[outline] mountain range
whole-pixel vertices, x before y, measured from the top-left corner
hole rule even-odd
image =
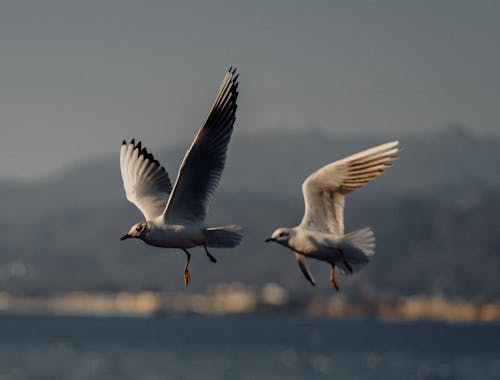
[[[277,245],[264,243],[265,237],[278,227],[298,225],[303,215],[301,184],[309,173],[327,163],[389,140],[382,136],[339,136],[316,131],[287,131],[282,129],[256,134],[235,134],[229,149],[226,168],[218,190],[212,202],[207,222],[211,225],[235,223],[245,227],[245,238],[239,247],[230,250],[216,249],[212,252],[219,260],[217,264],[209,262],[202,249],[195,249],[190,268],[192,282],[187,290],[183,290],[182,269],[185,255],[179,250],[168,250],[151,247],[137,240],[120,242],[118,238],[143,216],[125,199],[120,177],[118,154],[122,136],[118,137],[114,155],[82,162],[52,176],[30,183],[0,182],[1,211],[0,220],[0,290],[19,295],[42,296],[77,291],[206,291],[221,283],[240,282],[257,288],[271,281],[281,285],[297,298],[330,295],[334,292],[328,281],[329,267],[319,262],[309,263],[318,283],[314,289],[302,276],[292,253]],[[342,293],[354,299],[393,298],[415,294],[435,294],[471,300],[500,300],[500,232],[499,227],[500,213],[499,138],[475,135],[466,129],[456,126],[438,129],[430,134],[416,133],[401,139],[403,150],[391,169],[370,184],[348,196],[345,209],[346,232],[369,225],[374,230],[377,240],[376,253],[371,263],[358,274],[338,278]],[[167,146],[154,154],[175,180],[178,166],[189,142]]]

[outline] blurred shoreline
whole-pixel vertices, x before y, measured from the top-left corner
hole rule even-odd
[[[148,291],[138,292],[101,293],[73,292],[61,295],[44,297],[15,296],[5,292],[0,292],[0,313],[67,315],[151,317],[174,313],[207,315],[248,314],[260,312],[299,314],[312,316],[354,318],[372,318],[386,320],[437,320],[451,322],[500,322],[500,302],[471,302],[456,300],[450,300],[438,295],[417,295],[390,301],[378,300],[366,302],[347,300],[343,295],[335,294],[328,298],[296,299],[290,298],[287,293],[280,285],[268,284],[259,291],[240,284],[218,285],[211,293],[182,293],[152,292]]]

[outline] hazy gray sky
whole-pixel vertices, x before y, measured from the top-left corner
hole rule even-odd
[[[337,133],[379,132],[396,137],[427,130],[451,121],[458,121],[481,133],[500,133],[500,1],[494,1],[198,1],[11,1],[0,1],[0,180],[39,178],[92,155],[118,154],[122,138],[139,137],[153,150],[174,141],[190,139],[199,127],[226,69],[236,64],[241,72],[240,105],[237,133],[262,132],[269,128],[319,128]]]

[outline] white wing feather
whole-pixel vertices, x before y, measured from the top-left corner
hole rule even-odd
[[[398,141],[393,141],[358,153],[324,166],[310,175],[304,182],[302,186],[305,205],[305,213],[300,226],[306,228],[327,232],[341,237],[344,233],[344,226],[343,215],[345,195],[361,187],[378,176],[387,168],[391,167],[391,162],[398,158],[394,155],[399,152]]]
[[[138,207],[143,214],[146,220],[150,220],[161,215],[166,206],[168,198],[172,188],[168,174],[151,153],[147,152],[146,148],[141,148],[141,143],[135,144],[134,139],[129,143],[123,141],[120,153],[120,166],[123,183],[127,199]]]

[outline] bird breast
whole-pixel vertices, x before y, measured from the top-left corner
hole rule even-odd
[[[292,248],[301,253],[315,257],[321,257],[325,255],[329,255],[332,251],[336,249],[340,240],[334,235],[311,230],[301,230],[289,241]]]
[[[144,241],[149,244],[154,246],[166,248],[176,248],[185,249],[197,246],[203,243],[203,231],[201,227],[178,225],[165,225],[163,226],[154,226]]]

